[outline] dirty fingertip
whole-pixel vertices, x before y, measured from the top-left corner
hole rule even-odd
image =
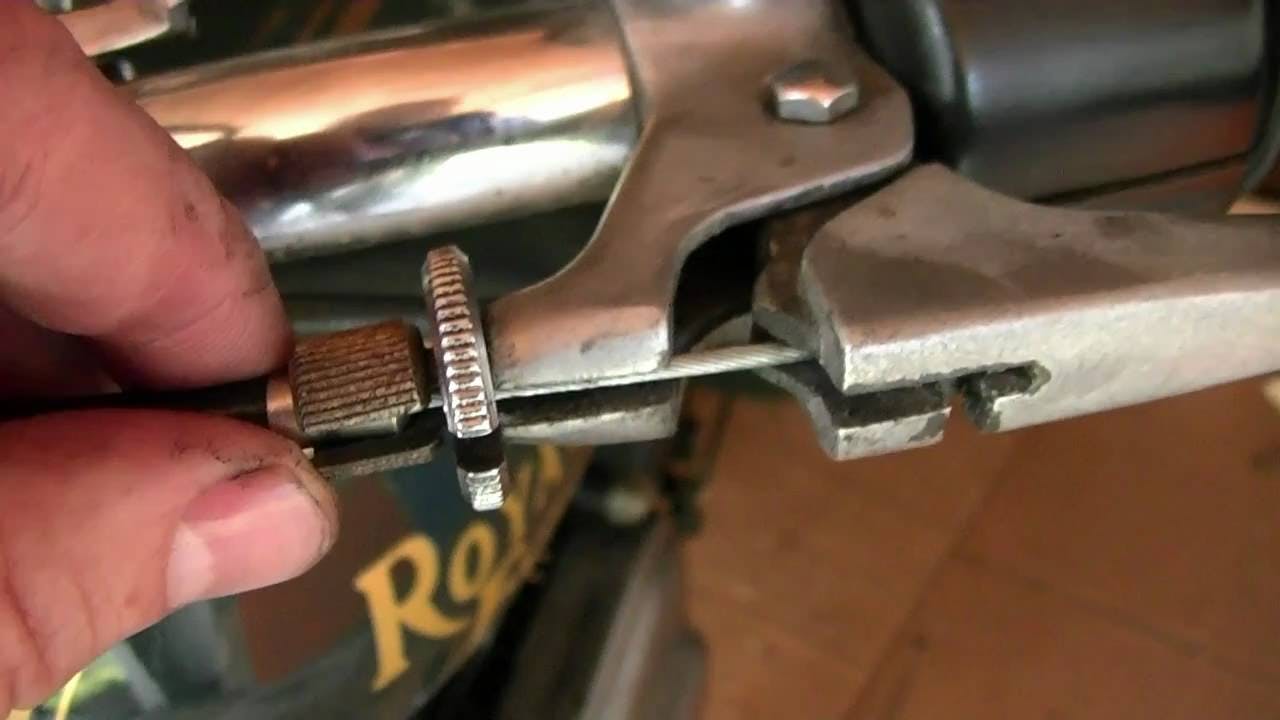
[[[289,580],[307,571],[329,550],[337,536],[338,517],[336,499],[330,486],[303,461],[293,466],[276,465],[262,468],[207,488],[187,507],[174,535],[167,576],[169,606],[178,607],[192,602],[244,592]]]

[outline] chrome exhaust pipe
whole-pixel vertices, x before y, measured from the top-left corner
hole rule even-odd
[[[146,78],[129,85],[139,104],[173,135],[239,209],[272,259],[327,253],[608,198],[638,134],[638,122],[619,33],[605,3],[598,3],[406,28],[252,55]]]

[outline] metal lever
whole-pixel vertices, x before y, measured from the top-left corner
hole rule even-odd
[[[1151,214],[1087,212],[1031,205],[985,190],[940,166],[919,168],[827,222],[803,251],[791,297],[776,297],[777,283],[758,287],[756,320],[767,329],[815,352],[823,373],[800,368],[770,371],[771,378],[800,393],[814,414],[828,451],[840,459],[882,453],[940,440],[952,393],[960,393],[970,416],[985,430],[1007,430],[1179,394],[1280,369],[1280,225],[1272,218],[1238,218],[1210,221]]]

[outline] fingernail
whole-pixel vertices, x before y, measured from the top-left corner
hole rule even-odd
[[[189,505],[175,533],[168,570],[168,595],[172,608],[200,600],[240,593],[287,580],[303,573],[319,560],[336,539],[337,521],[336,501],[328,484],[307,467],[270,466],[209,487]]]

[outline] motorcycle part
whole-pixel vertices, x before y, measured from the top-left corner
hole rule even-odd
[[[416,329],[399,322],[387,322],[362,328],[303,339],[298,342],[288,370],[294,414],[297,420],[298,437],[319,443],[330,438],[353,438],[393,434],[402,429],[411,416],[424,410],[430,396],[430,385],[426,379],[423,343]],[[279,412],[278,416],[286,418],[288,413]]]
[[[141,105],[185,147],[243,214],[273,260],[336,251],[608,198],[638,138],[637,116],[682,118],[685,111],[651,86],[667,64],[725,40],[726,51],[760,42],[721,33],[748,23],[778,31],[774,47],[797,46],[794,55],[748,73],[698,71],[703,80],[683,91],[689,102],[725,105],[707,92],[714,86],[743,82],[742,118],[759,111],[759,82],[811,57],[831,72],[845,69],[803,48],[810,19],[825,15],[827,24],[810,38],[843,34],[844,18],[817,3],[704,2],[681,8],[682,33],[645,40],[643,2],[620,3],[626,50],[605,1],[507,13],[498,17],[403,27],[185,68],[165,75],[148,73],[129,86]],[[1033,7],[1011,0],[989,3],[849,1],[867,45],[915,95],[926,153],[1008,193],[1111,208],[1220,209],[1271,166],[1280,143],[1274,130],[1262,137],[1264,106],[1275,116],[1277,68],[1265,65],[1267,34],[1263,0],[1144,0],[1138,13],[1131,4],[1063,1]],[[1064,56],[1103,65],[1078,73],[1062,72]],[[627,52],[634,52],[639,86],[633,94],[627,71]],[[369,77],[379,77],[380,94],[366,92]],[[756,158],[764,144],[735,151]]]
[[[726,228],[883,179],[909,161],[914,134],[909,102],[891,78],[856,49],[841,11],[825,2],[702,0],[674,4],[665,0],[618,0],[614,3],[644,103],[643,133],[591,243],[570,265],[546,282],[497,300],[489,311],[492,357],[498,388],[543,386],[651,372],[667,364],[672,354],[672,303],[681,264],[694,249]],[[810,59],[842,77],[857,77],[861,87],[860,107],[837,122],[819,126],[778,121],[761,100],[768,77]]]
[[[816,412],[825,445],[844,458],[940,440],[950,392],[962,393],[969,414],[984,430],[1007,430],[1175,395],[1280,368],[1280,226],[1270,216],[1203,221],[1154,214],[1085,212],[1029,205],[985,190],[939,166],[922,167],[835,217],[810,242],[797,269],[796,298],[765,306],[796,308],[792,314],[765,312],[758,319],[812,348],[825,373],[784,378]],[[877,435],[875,443],[847,443],[831,433],[847,433],[850,422]],[[841,407],[874,409],[867,425]],[[925,390],[924,397],[902,393],[913,388]]]
[[[814,124],[828,124],[834,122],[854,109],[858,104],[859,88],[855,79],[840,82],[833,80],[825,69],[816,61],[805,61],[781,73],[771,81],[770,86],[774,111],[781,120]]]
[[[1112,208],[1225,210],[1242,190],[1247,155],[1266,122],[1268,54],[1275,55],[1276,36],[1268,36],[1267,0],[1073,0],[1035,4],[1020,0],[849,0],[867,48],[911,91],[929,154],[983,185],[1015,197],[1040,199],[1107,195],[1131,185],[1165,184],[1165,190],[1142,198],[1129,194],[1103,201]]]
[[[440,395],[448,429],[454,439],[459,483],[464,496],[475,510],[492,510],[502,506],[507,481],[500,426],[489,359],[478,302],[474,294],[472,273],[466,256],[456,247],[449,246],[430,251],[422,273],[429,332],[434,354]]]
[[[637,134],[630,83],[616,28],[605,2],[587,2],[567,8],[523,10],[477,20],[428,23],[256,54],[144,78],[128,86],[138,102],[193,158],[240,211],[272,260],[346,251],[366,245],[608,198]]]

